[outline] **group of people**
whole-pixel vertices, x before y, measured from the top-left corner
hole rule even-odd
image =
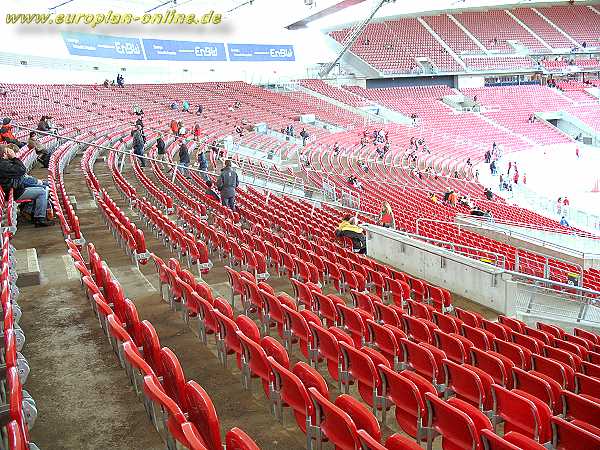
[[[122,88],[123,86],[124,88],[124,77],[121,73],[117,74],[116,81],[114,80],[105,79],[103,82],[103,86],[106,88],[117,85],[118,86]]]
[[[191,107],[190,103],[186,100],[184,100],[181,105],[181,111],[184,112],[190,112],[190,107]],[[171,103],[170,108],[170,109],[175,111],[179,110],[179,104],[177,100],[176,100]],[[195,115],[201,115],[203,112],[203,107],[202,105],[198,105]]]
[[[236,100],[228,109],[230,112],[234,112],[234,111],[239,109],[240,107],[241,109],[241,102]]]
[[[15,143],[4,143],[0,145],[0,185],[7,200],[12,189],[14,199],[20,201],[30,200],[21,207],[21,212],[32,217],[33,222],[36,227],[44,227],[53,225],[54,223],[52,219],[53,215],[49,201],[50,193],[48,182],[40,180],[27,174],[27,170],[22,161],[18,158],[19,148]]]

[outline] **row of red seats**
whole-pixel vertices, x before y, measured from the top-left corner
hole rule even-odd
[[[134,303],[125,297],[123,290],[117,280],[112,278],[105,263],[100,258],[93,245],[89,243],[87,247],[90,262],[88,267],[76,244],[71,241],[67,241],[73,262],[80,273],[82,282],[92,306],[118,357],[121,365],[126,369],[138,394],[144,393],[144,402],[150,419],[166,441],[169,448],[175,448],[175,441],[192,450],[217,450],[222,448],[219,424],[215,409],[208,395],[199,384],[191,380],[186,382],[183,371],[174,353],[166,347],[161,348],[156,332],[149,322],[140,320]],[[234,428],[226,434],[226,448],[233,450],[258,450],[256,444],[241,430]]]
[[[37,414],[35,401],[23,387],[28,377],[30,369],[27,361],[20,352],[24,346],[25,336],[18,324],[21,314],[20,307],[16,302],[19,291],[15,284],[17,276],[14,266],[14,249],[10,243],[11,231],[5,228],[0,235],[0,302],[2,310],[2,320],[1,324],[3,349],[0,353],[0,362],[3,366],[3,374],[0,383],[1,387],[0,402],[6,411],[0,426],[4,427],[2,434],[6,437],[7,448],[11,450],[23,450],[27,448],[38,449],[30,440],[29,431],[33,427]]]
[[[288,352],[278,341],[269,336],[262,337],[258,327],[248,316],[241,314],[234,318],[233,308],[222,299],[213,297],[208,291],[203,298],[182,279],[188,278],[183,270],[174,269],[175,276],[168,275],[168,266],[177,265],[174,260],[166,264],[154,255],[160,280],[169,286],[168,301],[180,306],[187,321],[195,317],[199,323],[201,339],[205,342],[206,334],[214,334],[221,363],[227,366],[227,355],[234,353],[246,387],[250,388],[250,379],[255,376],[261,381],[267,398],[275,404],[275,415],[281,419],[283,406],[292,407],[298,425],[307,435],[307,448],[312,448],[312,442],[326,438],[336,445],[344,445],[346,439],[359,444],[358,428],[363,429],[367,423],[370,434],[364,438],[380,442],[381,432],[377,420],[364,406],[348,395],[342,395],[333,402],[329,402],[329,391],[326,383],[318,372],[308,364],[299,361],[291,368]],[[399,435],[388,438],[387,449],[421,448]],[[241,272],[243,279],[255,284],[257,280],[248,272]],[[257,283],[273,296],[275,291],[262,280]],[[347,429],[335,430],[334,422],[340,418]],[[296,311],[295,306],[287,308],[289,313]]]
[[[345,324],[340,324],[341,328],[331,327],[328,331],[323,328],[319,318],[306,310],[296,312],[295,307],[300,304],[282,294],[277,297],[263,285],[250,288],[253,284],[251,275],[243,272],[235,276],[229,269],[233,292],[255,298],[255,292],[260,291],[263,301],[259,303],[253,300],[260,318],[275,322],[289,349],[294,338],[298,340],[301,351],[309,361],[317,363],[320,357],[328,360],[328,366],[333,379],[345,385],[352,379],[359,381],[359,391],[367,404],[374,406],[375,410],[383,408],[385,397],[381,395],[381,387],[394,385],[391,381],[382,382],[384,374],[377,375],[377,363],[381,372],[386,365],[392,376],[397,375],[390,365],[390,360],[397,362],[395,355],[380,353],[393,346],[388,345],[398,336],[405,336],[403,332],[397,329],[395,333],[391,331],[394,327],[384,326],[371,320],[369,326],[374,340],[368,344],[378,349],[374,352],[371,347],[356,348],[357,342],[343,331]],[[453,389],[455,394],[467,398],[475,403],[481,399],[482,394],[473,396],[469,387],[463,387],[471,378],[465,377],[475,369],[477,376],[486,376],[486,372],[469,365],[470,371],[462,366],[449,360],[442,359],[442,365],[446,374],[446,382],[437,386],[445,386],[443,393]],[[422,346],[428,347],[427,343],[416,343],[402,337],[400,339],[405,353],[410,354],[408,364],[404,361],[405,366],[415,370],[416,379],[429,385],[433,394],[438,392],[421,371],[419,351]],[[574,403],[565,413],[579,425],[592,421],[597,424],[594,413],[590,411],[590,402],[564,391],[563,395]],[[346,319],[353,310],[346,307],[340,299],[336,305],[341,314],[346,314]],[[473,417],[473,408],[469,409],[463,402],[453,401],[453,406],[459,405]],[[533,445],[525,448],[534,448],[535,442],[515,434],[514,438]],[[521,431],[529,432],[537,439],[537,429],[526,429]],[[311,332],[318,337],[318,345],[312,345],[314,338],[310,337]],[[495,383],[488,374],[486,381],[490,387]],[[475,417],[486,417],[475,407]],[[542,443],[549,439],[549,433],[540,438]],[[498,417],[504,417],[504,411],[496,410]],[[571,427],[557,419],[558,426]],[[475,349],[474,353],[486,355],[485,351]],[[364,345],[366,341],[360,340],[358,345]],[[452,374],[451,370],[459,370],[458,374]],[[445,358],[444,352],[439,352],[442,358]],[[270,323],[262,328],[268,330]],[[502,386],[498,385],[494,387],[501,390]],[[400,400],[396,405],[405,403]],[[491,402],[491,394],[487,400]],[[556,435],[557,443],[560,436]],[[491,439],[498,439],[492,435]]]

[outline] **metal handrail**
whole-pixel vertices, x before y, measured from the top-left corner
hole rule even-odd
[[[528,223],[494,218],[494,223],[503,225],[516,226],[523,228],[527,228],[536,230],[545,231],[591,239],[600,240],[600,236],[593,235],[592,233],[582,232],[579,230],[566,230],[560,229]],[[467,218],[471,220],[484,222],[485,219],[475,216],[460,213],[455,216],[458,218]]]
[[[577,295],[583,296],[586,294],[600,299],[600,292],[592,289],[572,285],[527,274],[512,271],[502,267],[497,267],[495,273],[505,273],[519,279],[519,278],[529,280],[531,285],[537,284],[535,285],[543,284],[549,286],[555,286],[577,292]],[[407,237],[416,240],[421,240],[421,236],[416,236],[410,233],[402,232],[397,230],[385,229],[385,232],[389,234],[395,234]],[[462,255],[456,255],[470,260],[477,261],[472,258]],[[454,261],[466,264],[466,261],[449,258]],[[433,253],[430,251],[425,249],[429,253]]]
[[[510,229],[501,228],[498,223],[490,222],[485,222],[472,216],[460,215],[459,217],[465,220],[473,219],[474,221],[482,223],[455,223],[460,230],[461,226],[464,227],[487,229],[510,236],[510,237],[515,236],[521,239],[530,241],[540,246],[576,256],[582,258],[591,258],[600,257],[600,254],[594,253],[588,253],[546,240]],[[575,235],[582,238],[595,239],[592,237],[579,235]],[[569,235],[566,233],[560,233],[562,234]]]
[[[240,184],[244,184],[268,191],[272,191],[277,193],[311,202],[315,202],[329,206],[335,209],[343,209],[359,215],[374,216],[374,214],[354,208],[340,205],[339,203],[327,201],[324,196],[320,199],[316,200],[308,198],[303,195],[299,195],[292,192],[283,192],[279,190],[264,186],[247,182],[240,181]],[[131,151],[121,150],[103,145],[85,141],[70,137],[58,136],[52,133],[42,131],[20,124],[14,124],[16,128],[29,131],[34,131],[39,134],[53,137],[65,141],[70,141],[85,146],[90,146],[123,155],[124,158],[133,154]],[[134,155],[138,158],[175,168],[180,164],[161,160],[143,155]],[[191,167],[187,170],[200,174],[204,174],[215,177],[219,175],[216,172],[206,171]],[[320,192],[318,189],[314,188],[315,192]]]
[[[459,254],[463,254],[459,251],[455,249],[458,248],[456,247],[470,250],[474,250],[480,252],[489,254],[494,256],[494,265],[498,267],[506,268],[506,259],[505,255],[495,252],[479,248],[448,241],[441,240],[403,231],[399,230],[393,230],[403,235],[419,240],[428,241],[450,246],[450,250]],[[498,261],[501,261],[501,266],[498,265]],[[476,258],[471,258],[469,255],[470,259],[474,259]]]

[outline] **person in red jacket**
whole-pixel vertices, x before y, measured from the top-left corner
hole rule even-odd
[[[7,117],[3,119],[2,126],[0,129],[0,143],[13,144],[17,145],[19,148],[24,146],[27,143],[21,142],[14,137],[13,127],[14,126],[10,125],[11,119]]]

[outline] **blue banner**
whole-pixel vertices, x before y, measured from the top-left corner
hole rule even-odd
[[[197,61],[227,61],[224,43],[202,42],[181,41],[149,39],[143,39],[143,44],[147,60]]]
[[[68,50],[71,55],[118,59],[141,60],[145,59],[140,39],[135,38],[101,35],[83,33],[63,32],[62,35]]]
[[[228,44],[229,61],[295,61],[295,55],[293,45],[274,45],[252,44]]]

